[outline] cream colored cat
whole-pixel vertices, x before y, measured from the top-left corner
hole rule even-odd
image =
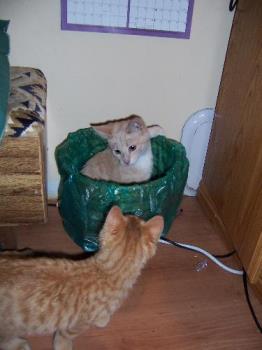
[[[91,326],[105,327],[114,311],[118,309],[129,290],[135,282],[147,260],[155,254],[157,243],[163,228],[163,218],[159,215],[145,222],[134,216],[123,216],[118,207],[113,207],[110,211],[100,235],[100,251],[92,257],[78,261],[67,259],[38,258],[0,255],[0,349],[5,350],[27,350],[31,349],[28,343],[23,337],[27,335],[40,335],[54,333],[53,350],[71,350],[73,339]]]
[[[114,181],[120,183],[136,183],[145,181],[151,178],[153,163],[153,158],[150,139],[155,136],[164,134],[163,129],[159,126],[153,126],[147,127],[140,116],[132,115],[127,118],[108,122],[103,124],[91,125],[97,133],[108,141],[108,148],[103,151],[98,153],[93,157],[87,161],[81,171],[82,174],[95,179],[101,179],[109,181]]]

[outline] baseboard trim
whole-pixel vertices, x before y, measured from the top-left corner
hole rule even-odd
[[[47,187],[48,197],[48,202],[54,202],[56,201],[58,196],[58,192],[59,180],[55,181],[48,181]]]
[[[255,284],[256,283],[260,283],[261,287],[260,288],[262,292],[262,289],[262,263],[262,257],[261,253],[262,249],[262,235],[260,235],[260,237],[256,245],[256,247],[254,251],[254,253],[250,262],[248,268],[247,272],[251,283]]]

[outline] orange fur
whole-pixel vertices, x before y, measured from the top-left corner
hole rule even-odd
[[[40,335],[54,333],[53,350],[72,350],[72,340],[84,330],[92,326],[104,327],[109,321],[111,316],[119,307],[130,289],[135,282],[147,260],[155,254],[157,243],[163,228],[163,217],[157,216],[145,222],[134,216],[123,216],[118,207],[113,207],[110,211],[100,235],[100,250],[92,257],[78,261],[62,258],[58,259],[14,256],[0,255],[0,349],[5,350],[29,350],[30,346],[23,337],[27,335]]]

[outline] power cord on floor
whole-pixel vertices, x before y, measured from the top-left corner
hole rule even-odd
[[[219,260],[218,259],[219,256],[217,257],[211,254],[205,250],[199,247],[193,245],[181,243],[176,242],[169,239],[165,237],[161,237],[160,240],[161,243],[170,244],[168,245],[173,245],[180,248],[185,249],[192,251],[197,252],[207,257],[220,267],[228,272],[233,273],[231,274],[243,275],[243,270],[237,270],[227,266],[227,265],[224,264]],[[227,256],[229,255],[227,254],[225,255]],[[222,256],[223,258],[224,256],[224,255]]]
[[[218,259],[222,259],[227,258],[235,254],[237,252],[234,250],[230,252],[225,254],[219,255],[214,255],[214,257],[216,257]]]
[[[262,332],[262,327],[256,315],[253,307],[251,303],[248,289],[247,276],[246,271],[244,271],[243,276],[243,282],[245,294],[246,300],[250,310],[252,316],[257,327],[260,332],[261,334]]]
[[[161,237],[160,240],[161,243],[169,244],[180,248],[196,252],[198,252],[204,255],[210,259],[215,263],[225,270],[234,274],[241,275],[242,275],[245,295],[247,303],[249,307],[252,316],[257,327],[261,334],[262,332],[262,328],[255,313],[255,312],[250,300],[247,281],[247,276],[245,270],[236,270],[229,267],[220,262],[218,259],[225,258],[226,258],[235,254],[235,250],[229,253],[221,255],[213,255],[206,251],[201,248],[191,245],[176,242],[169,239],[165,237]]]

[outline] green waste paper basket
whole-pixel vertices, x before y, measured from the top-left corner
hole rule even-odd
[[[91,252],[99,249],[99,243],[98,236],[108,212],[113,205],[118,205],[124,214],[130,214],[138,216],[145,220],[159,214],[164,217],[165,225],[162,235],[166,235],[177,213],[178,208],[181,201],[188,174],[188,162],[183,144],[159,135],[151,140],[154,162],[153,175],[149,181],[138,184],[122,184],[92,179],[81,174],[80,170],[87,160],[107,147],[107,142],[94,132],[92,128],[86,128],[69,134],[67,138],[56,148],[55,155],[59,173],[61,177],[58,193],[59,211],[63,221],[64,228],[72,239],[76,243],[86,251]]]

